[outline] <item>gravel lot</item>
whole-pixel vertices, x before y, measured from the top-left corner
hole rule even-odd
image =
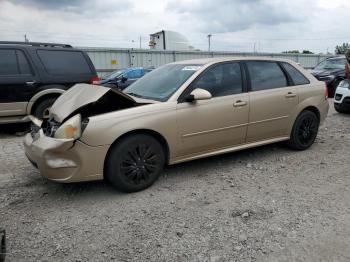
[[[149,189],[135,194],[123,194],[115,191],[103,182],[63,185],[50,182],[40,176],[25,158],[20,134],[11,134],[11,128],[0,127],[0,227],[6,227],[8,239],[8,261],[214,261],[350,261],[350,163],[349,159],[350,137],[350,115],[337,114],[331,106],[328,118],[321,128],[317,141],[311,149],[303,152],[294,152],[281,145],[272,145],[168,167],[158,182]]]

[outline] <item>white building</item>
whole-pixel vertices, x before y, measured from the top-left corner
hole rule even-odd
[[[163,30],[161,31],[150,35],[150,40],[149,45],[151,49],[158,50],[194,50],[194,47],[190,45],[190,43],[188,39],[183,35],[177,32],[173,31],[167,31]]]

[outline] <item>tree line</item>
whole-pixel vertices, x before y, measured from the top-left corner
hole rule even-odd
[[[348,43],[344,43],[341,45],[337,45],[335,48],[335,53],[336,55],[340,55],[345,54],[349,49],[350,51],[350,44]],[[282,53],[289,54],[314,54],[313,52],[308,50],[304,50],[301,52],[298,50],[291,50],[287,51],[283,51]]]

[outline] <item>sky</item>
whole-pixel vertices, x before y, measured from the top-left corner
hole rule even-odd
[[[211,43],[212,51],[223,51],[252,52],[254,48],[258,52],[280,52],[288,50],[309,50],[316,53],[334,52],[335,46],[350,41],[350,28],[347,20],[350,7],[350,0],[296,0],[290,1],[280,0],[141,0],[9,0],[0,0],[0,41],[24,41],[24,34],[31,41],[66,43],[75,46],[94,47],[139,48],[141,38],[141,48],[148,48],[149,34],[163,30],[170,30],[179,32],[185,35],[196,49],[208,50],[208,34],[212,34]]]

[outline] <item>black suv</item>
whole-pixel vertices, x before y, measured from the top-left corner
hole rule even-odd
[[[77,83],[92,83],[99,80],[93,64],[86,53],[69,45],[46,43],[20,42],[0,42],[0,123],[22,122],[27,120],[26,115],[32,114],[39,118],[45,118],[48,114],[48,110],[57,98],[65,91]]]
[[[325,60],[319,63],[311,72],[318,80],[323,81],[327,84],[328,92],[329,97],[332,98],[334,97],[335,91],[340,82],[344,79],[345,79],[345,66],[347,63],[347,61],[345,57],[333,57]]]

